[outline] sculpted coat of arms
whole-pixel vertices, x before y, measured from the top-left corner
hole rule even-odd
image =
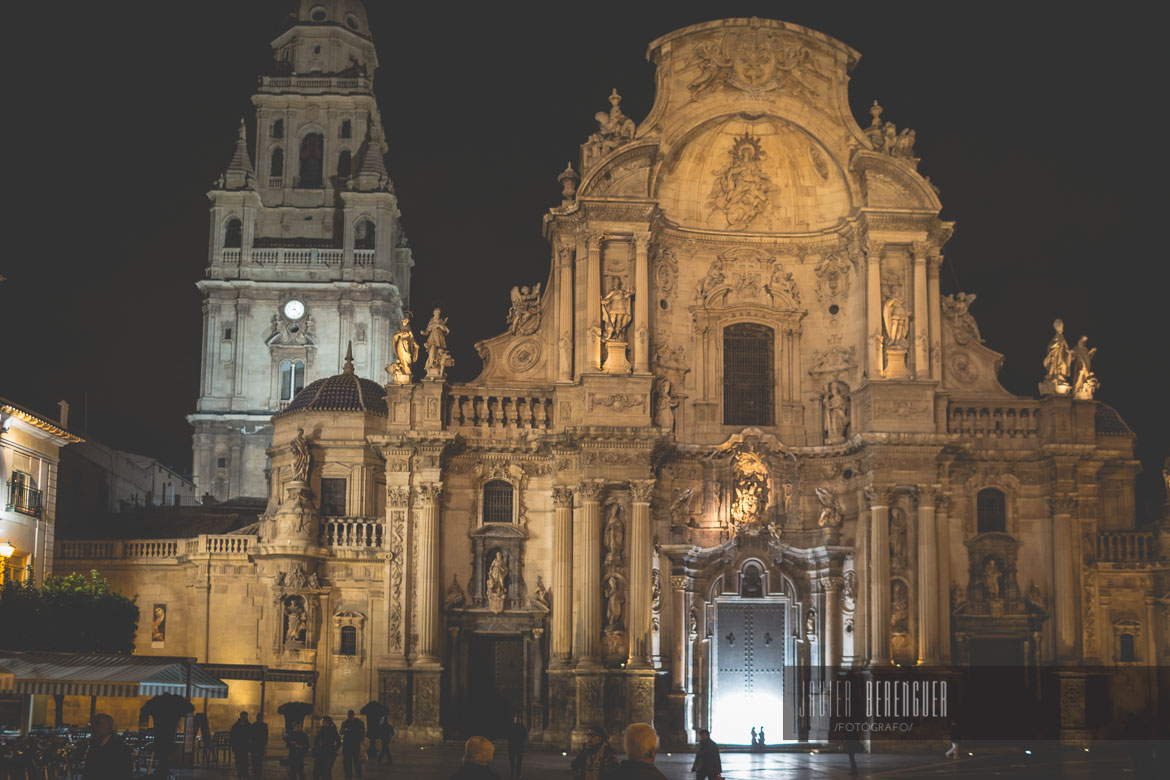
[[[799,71],[819,72],[809,51],[804,47],[797,45],[784,45],[777,34],[759,28],[751,28],[746,30],[725,33],[722,37],[698,44],[693,51],[689,65],[700,70],[699,74],[687,85],[693,99],[698,99],[708,93],[721,88],[739,89],[750,94],[761,94],[776,89],[784,88],[805,97],[814,96],[818,93],[800,77]]]

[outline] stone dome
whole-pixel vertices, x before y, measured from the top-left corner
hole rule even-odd
[[[371,37],[367,15],[361,0],[301,0],[296,18],[298,23],[317,24],[330,24],[343,27],[367,39]]]
[[[348,356],[345,368],[341,374],[313,382],[300,391],[279,416],[299,411],[344,412],[360,412],[384,417],[388,415],[384,388],[376,382],[356,376]]]

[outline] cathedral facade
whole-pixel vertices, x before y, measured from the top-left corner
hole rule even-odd
[[[1038,398],[1014,396],[996,381],[1001,356],[984,344],[970,309],[974,295],[941,295],[938,269],[953,226],[939,218],[939,195],[916,170],[913,130],[895,128],[876,103],[865,128],[849,112],[846,87],[859,53],[826,35],[779,21],[731,19],[689,26],[651,42],[647,55],[657,68],[657,101],[640,124],[624,116],[617,91],[560,181],[564,199],[543,218],[551,257],[547,281],[517,280],[503,333],[480,340],[481,376],[465,384],[446,381],[448,319],[436,309],[426,323],[402,319],[361,354],[351,325],[318,334],[338,355],[353,341],[339,374],[310,383],[274,416],[267,509],[258,524],[239,533],[147,545],[127,541],[101,561],[93,541],[63,542],[58,567],[97,568],[143,603],[169,603],[166,651],[215,664],[255,664],[316,674],[316,687],[283,690],[332,715],[382,700],[404,739],[422,742],[486,732],[520,714],[537,741],[577,744],[594,723],[616,732],[635,721],[654,722],[668,744],[685,744],[709,727],[719,742],[745,743],[749,726],[793,734],[790,671],[1009,664],[1029,668],[1169,666],[1170,525],[1138,529],[1134,505],[1134,435],[1115,410],[1093,399],[1098,383],[1084,339],[1071,348],[1058,328],[1045,356]],[[1059,679],[1062,737],[1084,731],[1085,678],[1072,674]],[[298,189],[215,190],[216,225],[232,202],[263,216],[262,198],[302,198]],[[379,203],[392,236],[393,194],[345,190],[345,224]],[[367,271],[341,263],[340,272],[371,273],[371,305],[397,312],[372,289],[402,281],[378,259]],[[287,335],[276,288],[251,316]],[[255,702],[256,689],[235,685],[220,718]],[[312,98],[257,97],[265,128],[278,99],[310,104]],[[1154,706],[1158,685],[1141,684],[1136,708]],[[378,126],[370,101],[354,132]],[[259,455],[246,479],[264,482]],[[210,351],[204,365],[231,366]],[[207,289],[235,289],[225,276]]]
[[[400,225],[397,199],[383,160],[388,145],[372,87],[378,62],[364,8],[359,1],[316,3],[305,1],[272,45],[276,62],[270,73],[262,76],[255,96],[255,165],[248,147],[243,119],[231,163],[208,194],[211,202],[207,273],[198,285],[204,299],[201,384],[196,410],[192,416],[194,477],[199,493],[220,501],[241,496],[264,497],[272,414],[285,407],[307,383],[340,370],[348,342],[353,342],[357,369],[362,376],[378,377],[389,356],[388,341],[409,296],[411,253]]]

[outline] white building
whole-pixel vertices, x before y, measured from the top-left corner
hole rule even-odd
[[[194,427],[193,472],[199,494],[211,493],[216,499],[267,495],[265,480],[272,414],[283,408],[305,384],[340,371],[348,342],[353,343],[355,369],[363,377],[380,379],[389,360],[390,337],[408,300],[412,257],[399,221],[398,203],[382,157],[388,148],[372,86],[378,62],[364,9],[356,0],[303,1],[289,25],[272,43],[276,61],[271,73],[262,76],[253,100],[256,110],[255,166],[242,123],[232,161],[208,195],[211,202],[207,272],[198,285],[204,297],[201,386],[196,411],[188,419]]]

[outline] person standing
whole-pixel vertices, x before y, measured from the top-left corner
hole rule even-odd
[[[99,713],[93,717],[90,731],[91,737],[85,754],[84,767],[81,774],[82,780],[130,780],[133,774],[133,760],[131,750],[116,732],[116,723],[109,714]]]
[[[499,780],[497,775],[488,767],[494,756],[494,746],[487,738],[480,736],[473,736],[466,741],[463,758],[460,768],[451,776],[451,780]]]
[[[313,748],[314,763],[313,780],[331,780],[331,773],[341,741],[338,731],[330,716],[323,716],[321,725],[314,739]]]
[[[351,709],[341,727],[340,732],[342,743],[344,778],[351,780],[355,775],[360,780],[362,776],[362,759],[361,748],[366,735],[365,725],[361,720],[355,717],[355,712]]]
[[[517,780],[521,777],[521,766],[528,735],[528,733],[519,716],[515,716],[508,729],[507,739],[510,769],[510,777]]]
[[[627,759],[621,763],[612,776],[614,780],[668,780],[654,765],[658,746],[658,736],[652,725],[645,723],[633,723],[627,727],[624,740]]]
[[[251,730],[251,757],[253,773],[255,780],[259,780],[262,776],[262,767],[266,752],[269,736],[269,730],[262,713],[257,713]]]
[[[699,733],[700,739],[696,756],[692,768],[692,772],[696,773],[696,780],[717,780],[721,775],[721,760],[718,745],[711,740],[709,730],[701,729]]]
[[[387,714],[382,714],[377,725],[378,735],[381,740],[381,749],[377,758],[380,766],[383,762],[390,766],[393,760],[390,750],[390,742],[395,733],[395,729],[389,721]]]
[[[594,726],[589,729],[586,736],[586,743],[571,763],[571,768],[574,780],[607,780],[618,764],[615,752],[608,742],[607,734],[601,726]]]
[[[238,719],[231,728],[229,734],[229,745],[234,757],[238,777],[242,780],[248,779],[253,727],[249,721],[247,711],[240,711]]]
[[[287,760],[289,780],[306,780],[304,769],[304,761],[309,749],[309,741],[299,721],[292,722],[291,730],[283,737],[288,749],[288,756]]]

